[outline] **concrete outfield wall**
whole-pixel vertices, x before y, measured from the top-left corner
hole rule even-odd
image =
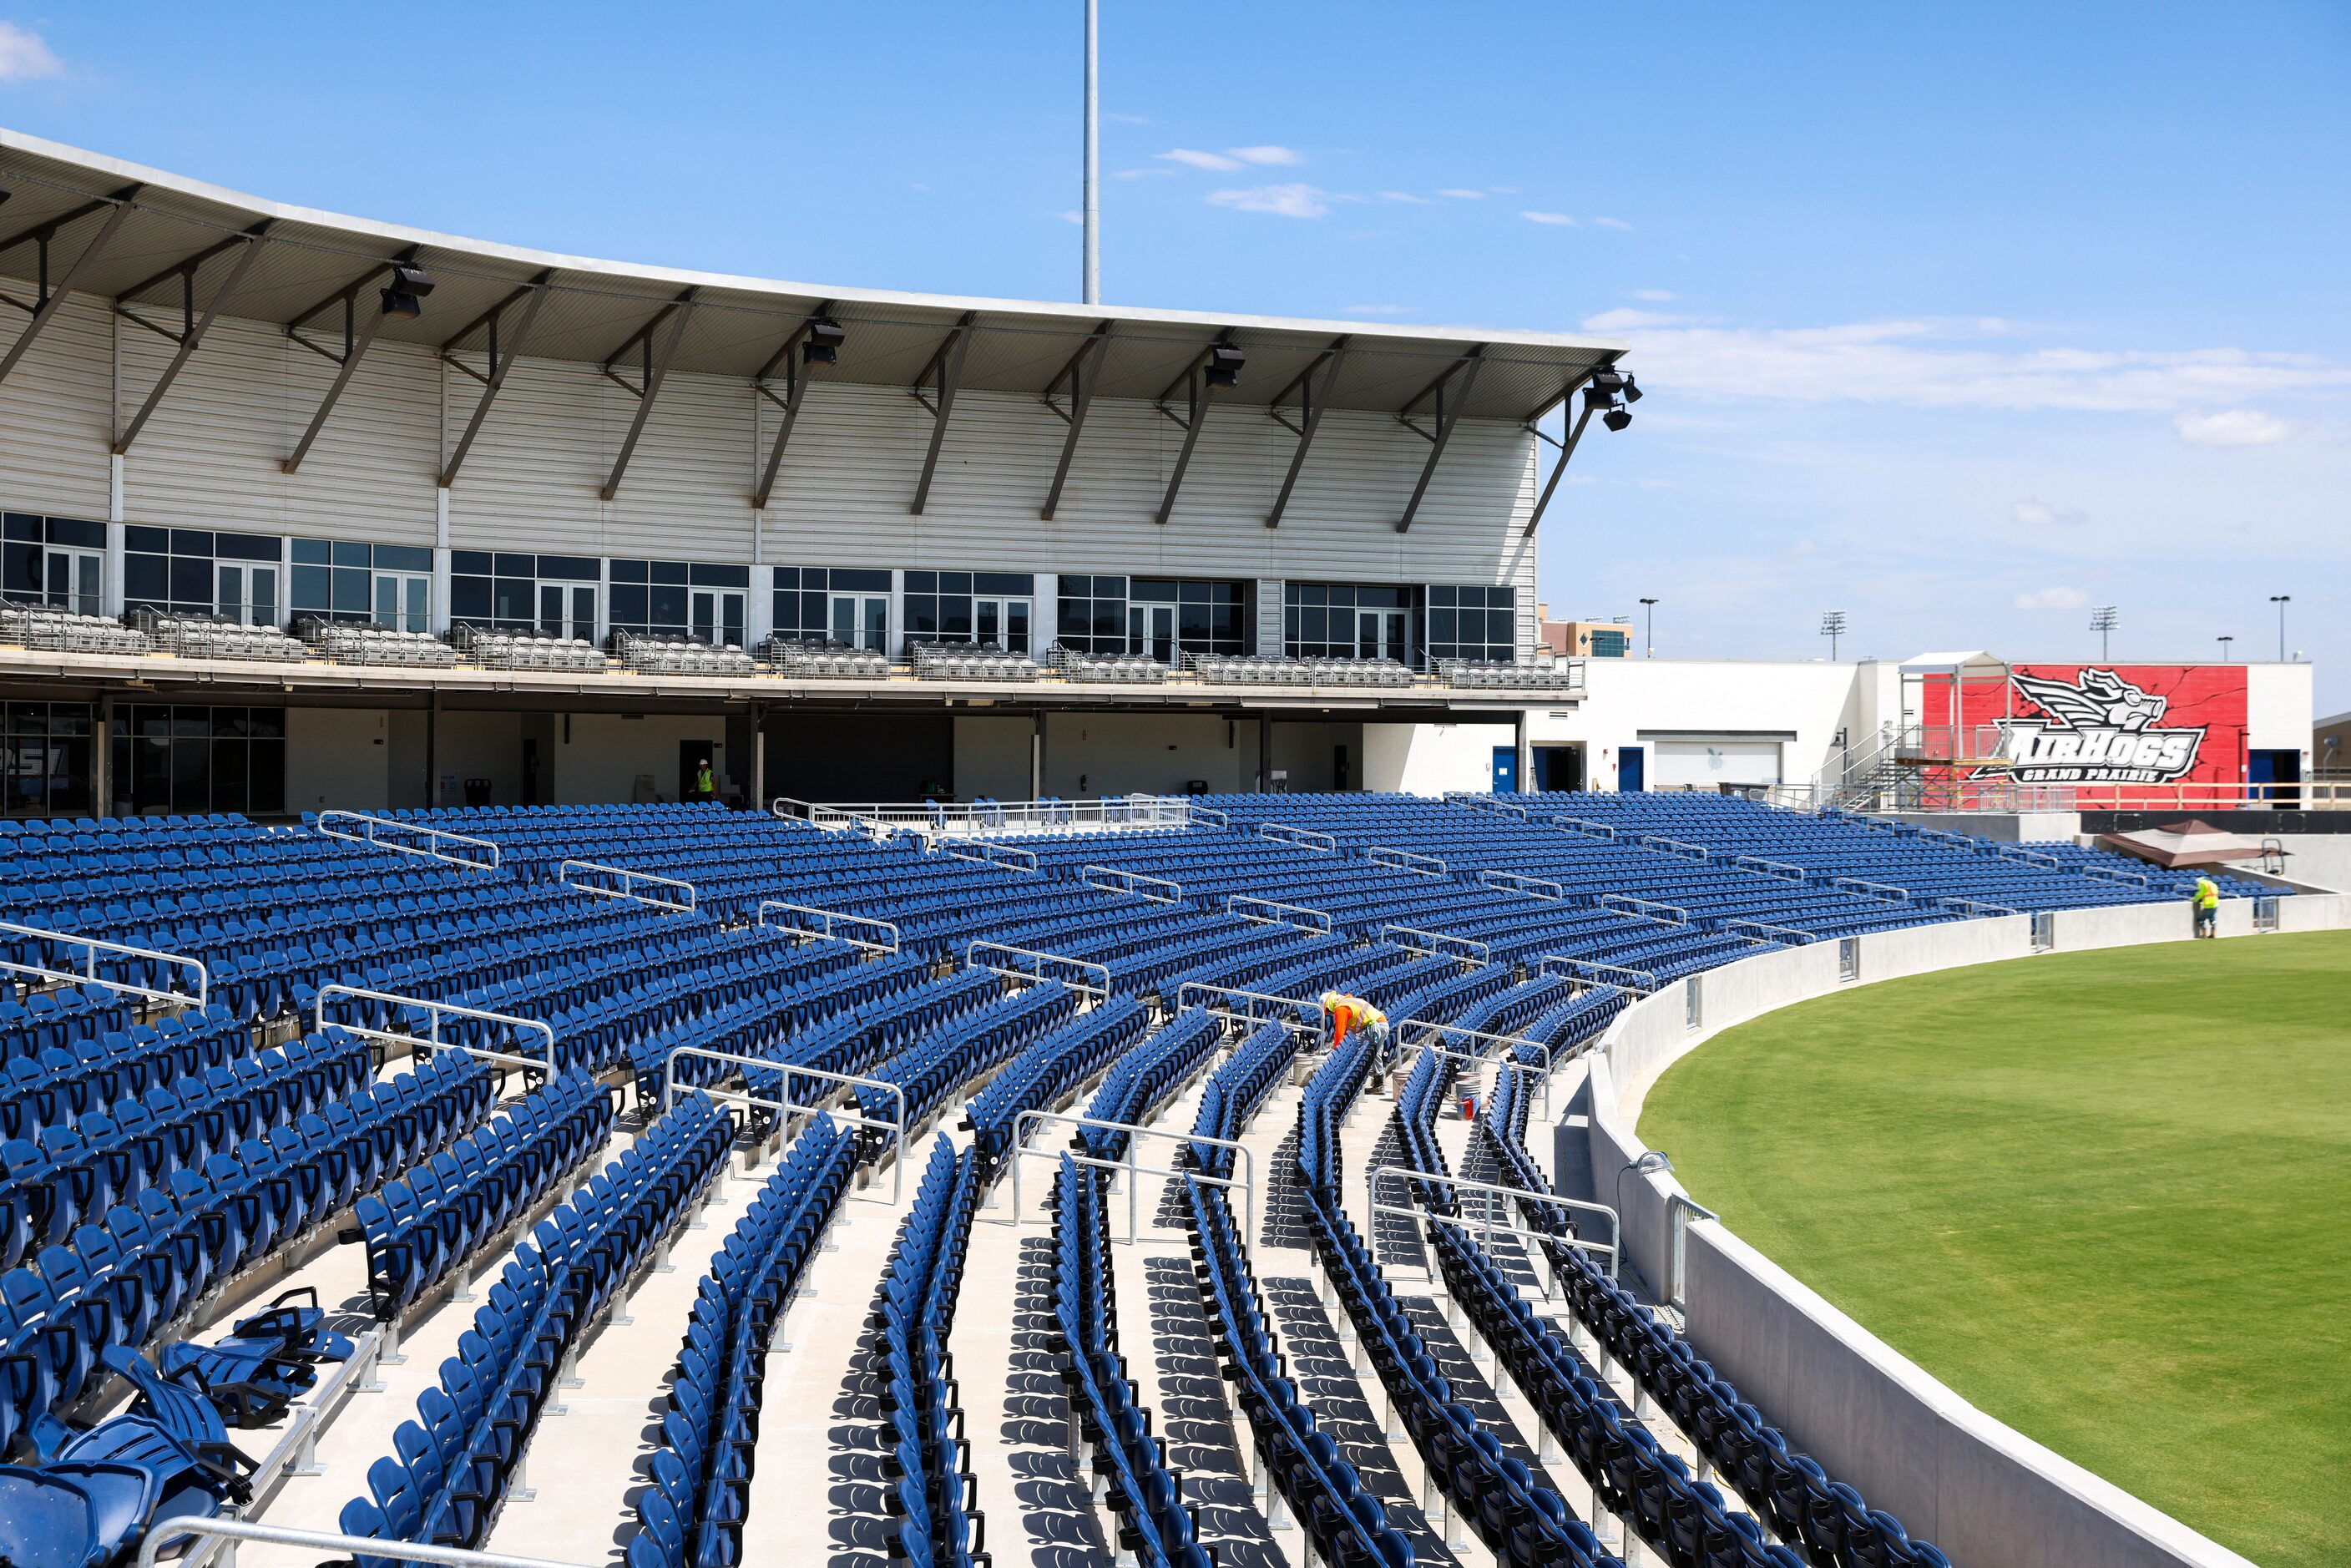
[[[1663,1068],[1723,1028],[1840,987],[1836,943],[1827,942],[1750,957],[1700,976],[1702,1019],[1688,1026],[1687,981],[1627,1008],[1589,1059],[1590,1080],[1573,1107],[1585,1117],[1582,1152],[1567,1134],[1557,1140],[1562,1190],[1589,1190],[1622,1212],[1627,1264],[1684,1307],[1688,1342],[1802,1450],[1967,1568],[2151,1568],[2158,1564],[2243,1568],[2247,1561],[1982,1413],[1867,1332],[1716,1220],[1687,1223],[1679,1280],[1672,1278],[1674,1198],[1687,1195],[1670,1174],[1628,1175],[1645,1147],[1633,1130],[1642,1098]],[[1861,936],[1859,983],[2027,956],[2032,950],[2029,917],[1997,917]],[[2054,917],[2057,951],[2189,939],[2191,918],[2183,904],[2065,910]],[[2279,901],[2282,930],[2351,928],[2351,895],[2294,895]],[[2234,899],[2222,906],[2223,936],[2252,935],[2252,903]],[[1589,1156],[1583,1169],[1567,1169],[1580,1151]]]

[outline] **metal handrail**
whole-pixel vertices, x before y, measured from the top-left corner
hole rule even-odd
[[[1173,904],[1182,901],[1182,886],[1174,881],[1099,863],[1088,863],[1081,866],[1079,879],[1082,884],[1104,891],[1127,894],[1151,901]],[[1164,893],[1150,891],[1155,888],[1167,890]]]
[[[501,864],[501,848],[496,841],[397,819],[332,808],[318,813],[310,825],[322,836],[421,856],[474,869],[497,870]],[[442,841],[487,850],[487,860],[443,852],[428,845]],[[379,839],[377,831],[384,827],[425,837],[427,847]],[[331,829],[327,822],[331,818],[368,824],[363,831],[357,833]]]
[[[756,912],[758,927],[780,933],[836,940],[867,951],[893,955],[900,951],[901,927],[888,921],[778,900],[763,900]],[[771,909],[812,916],[821,922],[821,926],[771,924],[767,916]],[[836,932],[836,925],[875,928],[887,934],[887,942],[871,941]]]
[[[1479,869],[1475,879],[1481,885],[1517,892],[1529,896],[1553,902],[1563,900],[1566,894],[1565,885],[1556,881],[1489,869]]]
[[[1514,1234],[1606,1256],[1608,1278],[1616,1280],[1622,1244],[1622,1218],[1616,1210],[1603,1205],[1498,1184],[1426,1173],[1402,1166],[1382,1165],[1366,1172],[1371,1211],[1450,1224],[1466,1230],[1482,1229],[1488,1237],[1499,1233]],[[1377,1199],[1382,1176],[1493,1195],[1577,1212],[1591,1212],[1608,1218],[1612,1239],[1604,1243],[1520,1225],[1494,1222],[1489,1213],[1483,1226],[1474,1225],[1463,1216],[1443,1214],[1423,1204],[1383,1204]]]
[[[481,1060],[498,1061],[552,1076],[557,1072],[555,1032],[547,1022],[423,998],[364,988],[332,981],[319,988],[313,999],[313,1029],[324,1029],[330,1022],[325,1016],[327,1000],[337,995],[376,1000],[397,1006],[423,1009],[429,1012],[431,1034],[424,1039],[350,1023],[334,1024],[347,1032],[414,1047],[423,1043],[435,1051],[456,1049]],[[544,1060],[442,1041],[441,1019],[445,1015],[470,1018],[538,1031],[547,1040],[547,1054]]]
[[[1891,894],[1895,902],[1912,903],[1912,896],[1908,890],[1896,886],[1853,877],[1838,877],[1833,879],[1830,884],[1833,888],[1854,892],[1866,897],[1879,898],[1885,894]]]
[[[1227,913],[1260,924],[1280,924],[1300,929],[1328,935],[1333,930],[1333,917],[1327,912],[1302,905],[1248,895],[1228,894],[1224,905]],[[1307,922],[1283,918],[1281,915],[1256,915],[1241,905],[1312,917]]]
[[[1058,1159],[1060,1152],[1026,1147],[1023,1124],[1048,1122],[1128,1133],[1127,1161],[1103,1161],[1097,1156],[1071,1155],[1073,1163],[1129,1173],[1127,1190],[1129,1222],[1127,1242],[1133,1245],[1138,1234],[1138,1176],[1144,1174],[1194,1177],[1205,1184],[1240,1188],[1244,1193],[1246,1236],[1255,1236],[1254,1154],[1238,1141],[1043,1110],[1028,1110],[1016,1114],[1011,1129],[1013,1203],[1011,1219],[1018,1226],[1021,1210],[1020,1159],[1027,1157]],[[1137,1136],[1151,1136],[1182,1144],[1201,1144],[1238,1151],[1249,1175],[1245,1177],[1218,1177],[1202,1172],[1141,1166],[1134,1158]]]
[[[1287,842],[1327,853],[1336,854],[1338,851],[1337,840],[1330,834],[1276,821],[1268,821],[1258,823],[1257,836],[1280,842]]]
[[[696,890],[691,882],[619,866],[568,858],[558,864],[557,881],[575,891],[602,896],[629,899],[655,908],[678,913],[694,913],[697,905]],[[684,902],[640,894],[632,890],[639,882],[683,889],[685,896]],[[574,880],[572,874],[575,870],[611,874],[621,878],[622,885],[617,888],[603,887]]]
[[[232,1518],[180,1516],[158,1521],[147,1530],[134,1560],[135,1568],[155,1568],[164,1544],[193,1536],[234,1543],[241,1541],[296,1546],[341,1554],[351,1559],[375,1558],[402,1563],[448,1564],[460,1568],[586,1568],[582,1565],[546,1559],[449,1547],[432,1543],[353,1536],[338,1532],[304,1530]]]
[[[1547,819],[1550,824],[1576,833],[1614,841],[1620,836],[1616,828],[1608,822],[1563,815],[1555,815]]]
[[[1373,845],[1365,850],[1365,860],[1371,863],[1436,878],[1442,878],[1448,875],[1447,863],[1442,858],[1385,846]]]
[[[1229,814],[1224,810],[1202,806],[1186,801],[1186,826],[1199,825],[1224,829],[1229,825]]]
[[[1634,841],[1636,846],[1646,849],[1656,849],[1677,856],[1704,862],[1711,861],[1712,853],[1707,847],[1694,842],[1676,840],[1660,835],[1638,835]]]
[[[1744,918],[1734,918],[1724,921],[1725,932],[1744,936],[1750,931],[1761,934],[1747,939],[1778,946],[1807,946],[1815,939],[1814,934],[1796,928]]]
[[[1552,965],[1562,966],[1567,972],[1567,977],[1613,985],[1639,996],[1654,995],[1658,988],[1657,978],[1654,972],[1562,956],[1545,954],[1536,959],[1538,974],[1552,974]],[[1604,978],[1610,975],[1629,977],[1635,984]]]
[[[943,852],[954,858],[997,865],[1029,874],[1040,874],[1039,858],[1033,852],[1015,846],[977,839],[946,841],[940,847]]]
[[[1598,901],[1602,906],[1617,913],[1659,924],[1686,925],[1692,923],[1692,915],[1687,909],[1661,902],[1619,894],[1603,894]],[[1663,915],[1652,914],[1651,911],[1665,911]]]
[[[1495,1034],[1424,1019],[1405,1019],[1395,1026],[1400,1039],[1406,1029],[1416,1028],[1444,1037],[1458,1037],[1487,1042],[1529,1047],[1544,1052],[1545,1061],[1541,1065],[1520,1062],[1509,1056],[1491,1054],[1491,1044],[1472,1051],[1430,1043],[1426,1039],[1409,1048],[1418,1051],[1481,1067],[1489,1065],[1536,1080],[1535,1088],[1540,1103],[1536,1113],[1547,1120],[1550,1108],[1550,1052],[1541,1044],[1521,1036]]]
[[[673,1047],[664,1059],[662,1108],[664,1113],[673,1108],[680,1090],[674,1069],[680,1057],[693,1057],[754,1067],[785,1074],[781,1099],[754,1094],[746,1090],[716,1090],[697,1086],[691,1090],[717,1102],[766,1106],[784,1114],[795,1111],[827,1113],[839,1123],[894,1132],[891,1206],[896,1207],[902,1195],[906,1147],[906,1093],[902,1086],[883,1080],[692,1046]],[[789,1099],[791,1075],[810,1077],[844,1086],[877,1088],[893,1095],[898,1106],[898,1116],[893,1121],[819,1103],[800,1104]]]
[[[1807,881],[1812,873],[1810,868],[1791,862],[1779,862],[1757,855],[1741,855],[1733,858],[1731,862],[1734,867],[1749,870],[1781,880],[1792,880],[1800,883]],[[1793,877],[1782,877],[1782,873],[1793,873]]]
[[[1945,896],[1938,901],[1945,906],[1958,910],[1964,914],[1978,917],[2020,915],[2025,912],[2008,906],[1955,896]]]
[[[1476,939],[1391,923],[1381,927],[1379,936],[1406,950],[1435,956],[1456,956],[1476,964],[1491,962],[1491,944]],[[1416,938],[1417,942],[1395,941],[1398,936]]]
[[[1191,1006],[1204,1006],[1214,1011],[1234,1012],[1213,1000],[1202,1001],[1195,998],[1237,998],[1250,1002],[1272,1003],[1311,1019],[1318,1030],[1326,1030],[1325,1010],[1319,999],[1311,1000],[1216,986],[1202,982],[1186,981],[1177,988],[1177,1009]],[[1272,1018],[1261,1018],[1253,1006],[1238,1009],[1242,1017],[1250,1023],[1280,1021]]]
[[[2077,868],[2083,875],[2128,885],[2146,887],[2152,886],[2151,880],[2143,874],[2116,868],[2085,864]]]
[[[1998,858],[2057,870],[2064,870],[2064,862],[2055,857],[2011,845],[1995,845],[1992,852]]]
[[[1447,802],[1517,817],[1522,821],[1531,821],[1532,813],[1531,808],[1503,801],[1493,798],[1465,791],[1447,791],[1442,798]]]
[[[1077,991],[1106,1001],[1111,993],[1112,978],[1108,966],[1070,956],[990,941],[976,939],[966,946],[965,961],[967,967],[984,969],[1009,977],[1040,983],[1048,979],[1057,979]],[[977,956],[983,950],[1040,960],[1033,969],[985,962]],[[1046,964],[1064,966],[1074,970],[1097,974],[1102,977],[1099,986],[1045,972]]]
[[[0,960],[0,969],[84,985],[93,984],[170,1003],[191,1004],[202,1009],[209,1000],[209,967],[193,956],[146,948],[106,939],[7,922],[0,922],[0,932],[82,947],[87,956],[85,972],[60,971],[12,960]],[[193,998],[182,992],[167,991],[98,976],[96,969],[99,951],[149,959],[194,970],[197,992]]]

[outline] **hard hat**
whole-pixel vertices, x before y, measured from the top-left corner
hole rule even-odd
[[[1326,1009],[1334,1007],[1342,1000],[1340,994],[1334,990],[1326,990],[1320,998],[1322,1004]]]

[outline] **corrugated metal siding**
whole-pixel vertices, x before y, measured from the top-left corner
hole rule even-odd
[[[144,429],[126,461],[125,518],[131,523],[232,528],[429,547],[434,537],[434,480],[441,417],[434,361],[424,350],[382,342],[371,348],[296,476],[281,468],[337,375],[339,367],[269,326],[224,318],[215,323]],[[123,407],[134,411],[169,362],[174,345],[135,328],[123,333]]]
[[[1280,579],[1260,578],[1257,584],[1257,637],[1252,651],[1265,656],[1280,656],[1286,651],[1286,581]]]
[[[108,306],[79,296],[69,298],[0,387],[0,507],[101,520],[109,517],[111,369]],[[31,319],[16,309],[0,308],[0,352],[14,345]],[[31,291],[12,287],[10,293],[29,299]]]

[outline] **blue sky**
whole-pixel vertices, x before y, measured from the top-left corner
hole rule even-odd
[[[1541,584],[1555,613],[1619,612],[1655,594],[1661,654],[1814,657],[1822,611],[1848,612],[1847,657],[1978,644],[2016,656],[2091,656],[2090,605],[2120,607],[2119,659],[2278,652],[2272,593],[2293,594],[2287,645],[2317,662],[2320,711],[2351,708],[2351,18],[2341,4],[1977,5],[1104,5],[1104,290],[1111,303],[1621,334],[1649,395],[1625,434],[1593,433],[1546,526]],[[549,249],[830,283],[1036,298],[1077,294],[1078,5],[527,6],[106,5],[31,12],[0,0],[0,124],[285,200]]]

